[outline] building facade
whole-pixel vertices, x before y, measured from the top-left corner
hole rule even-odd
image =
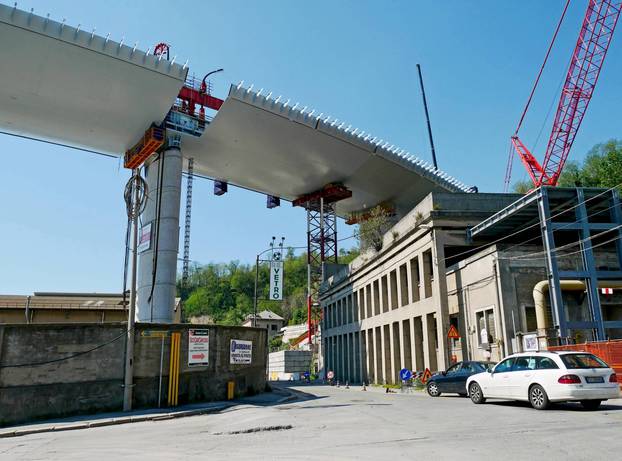
[[[322,334],[323,369],[334,371],[337,380],[353,382],[398,383],[401,368],[413,370],[443,370],[452,362],[469,359],[498,361],[508,354],[523,350],[528,337],[536,338],[540,349],[552,345],[598,339],[595,320],[601,317],[608,338],[622,337],[622,297],[619,291],[610,288],[590,298],[589,267],[597,267],[598,287],[621,287],[619,269],[621,265],[619,229],[614,220],[619,210],[615,204],[593,210],[587,225],[601,229],[609,238],[616,231],[617,240],[610,242],[596,233],[591,234],[596,246],[604,241],[601,248],[585,252],[585,240],[576,235],[576,214],[557,227],[575,229],[575,235],[556,234],[559,246],[555,252],[556,268],[563,277],[559,282],[563,313],[558,314],[549,299],[548,287],[552,280],[548,254],[542,242],[543,228],[555,220],[545,217],[541,226],[537,207],[514,216],[512,208],[520,196],[512,194],[444,194],[432,193],[394,226],[384,237],[383,248],[377,253],[366,253],[325,280],[322,288],[321,303],[323,311]],[[497,217],[511,220],[497,232],[473,239],[470,232],[482,222],[496,222]],[[561,201],[558,210],[579,207],[581,193],[573,190],[558,192]],[[562,335],[557,317],[562,316],[574,328]],[[460,338],[447,338],[451,325],[458,330]]]

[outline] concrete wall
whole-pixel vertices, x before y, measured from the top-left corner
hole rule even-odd
[[[125,342],[125,324],[50,324],[46,325],[0,325],[0,426],[39,419],[122,409]],[[188,367],[188,330],[197,326],[177,325],[139,324],[137,328],[135,344],[134,395],[134,407],[157,407],[160,376],[160,362],[162,366],[161,404],[166,407],[167,402],[170,353],[170,336],[163,338],[150,335],[156,331],[181,332],[179,404],[226,399],[226,383],[232,379],[236,384],[236,393],[241,394],[262,391],[265,386],[267,351],[266,346],[266,331],[252,328],[209,326],[209,361],[209,366]],[[229,364],[229,350],[231,338],[253,341],[252,364]],[[87,353],[65,360],[58,360],[81,352]]]
[[[268,375],[271,380],[287,380],[292,379],[296,380],[301,378],[305,372],[310,372],[312,353],[311,351],[297,350],[285,350],[276,352],[269,353],[268,364]]]

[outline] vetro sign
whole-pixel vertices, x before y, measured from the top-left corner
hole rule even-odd
[[[252,341],[240,340],[232,339],[230,342],[230,364],[252,364]]]
[[[277,251],[273,253],[272,261],[270,261],[270,296],[269,294],[271,300],[283,300],[283,295],[282,291],[283,289],[283,262],[281,259],[281,253]]]

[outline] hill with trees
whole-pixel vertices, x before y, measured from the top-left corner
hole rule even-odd
[[[183,288],[178,280],[178,293],[184,300],[184,316],[186,321],[192,317],[203,317],[211,323],[227,325],[239,325],[247,315],[253,312],[253,305],[255,281],[255,265],[240,264],[237,260],[226,263],[212,263],[192,268],[187,287]],[[268,309],[284,317],[288,324],[297,324],[306,322],[307,312],[306,301],[307,279],[307,259],[306,252],[297,256],[290,249],[284,259],[284,275],[283,284],[284,298],[282,302],[268,300],[269,280],[269,263],[260,263],[258,282],[258,311]],[[340,253],[340,263],[348,263],[358,255],[358,250],[342,251]]]

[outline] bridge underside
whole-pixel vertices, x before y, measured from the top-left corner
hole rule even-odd
[[[318,190],[330,183],[340,183],[352,191],[352,197],[337,203],[336,211],[339,216],[371,207],[383,202],[391,202],[399,214],[407,211],[431,191],[465,191],[467,187],[440,172],[434,172],[429,165],[389,149],[367,137],[343,129],[322,117],[300,109],[241,87],[232,86],[228,97],[201,138],[186,139],[184,143],[185,156],[194,158],[195,172],[246,188],[292,201],[304,194]]]

